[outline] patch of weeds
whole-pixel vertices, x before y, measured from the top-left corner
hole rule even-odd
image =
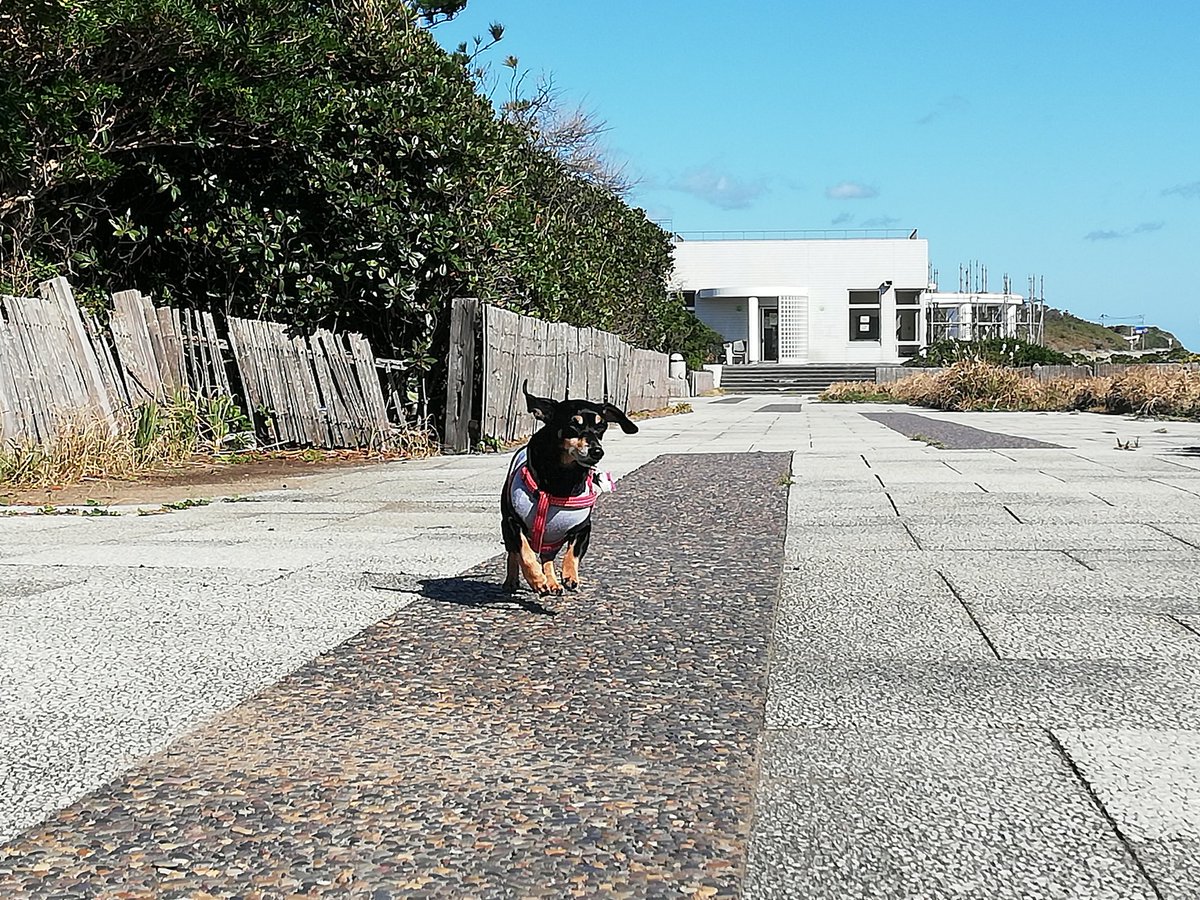
[[[221,502],[226,503],[250,503],[263,502],[260,498],[240,496],[240,494],[228,497],[222,498]]]
[[[504,443],[500,438],[490,435],[484,435],[477,443],[475,448],[477,452],[484,453],[501,451],[504,447]]]
[[[162,509],[174,511],[182,510],[209,505],[212,501],[208,499],[198,498],[185,498],[187,499],[162,504]]]
[[[918,434],[911,435],[910,439],[914,441],[919,441],[938,449],[945,449],[945,444],[941,441],[923,434]]]
[[[105,508],[97,506],[90,506],[86,509],[79,514],[86,517],[120,516],[118,512]]]
[[[255,459],[254,454],[244,453],[223,453],[214,456],[214,460],[219,463],[229,465],[236,465],[249,463]]]
[[[794,480],[790,474],[785,474],[780,476],[777,482],[780,486],[789,486],[795,484]]]
[[[46,504],[36,510],[37,515],[71,515],[76,513],[71,509],[62,509],[50,504]]]
[[[320,462],[326,458],[325,454],[319,450],[314,448],[310,448],[305,450],[300,454],[300,458],[306,462]]]

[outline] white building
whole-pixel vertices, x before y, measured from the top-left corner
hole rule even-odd
[[[1005,323],[1017,321],[1009,308],[1024,301],[1016,295],[985,295],[987,302],[976,301],[982,295],[939,295],[929,281],[929,243],[913,234],[906,238],[827,238],[680,240],[676,241],[673,288],[681,291],[699,319],[718,331],[729,342],[744,342],[746,362],[853,364],[892,364],[916,355],[932,338],[984,336],[996,315]],[[986,309],[983,321],[972,311]]]

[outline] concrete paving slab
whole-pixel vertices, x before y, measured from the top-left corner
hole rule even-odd
[[[999,612],[975,610],[977,619],[1002,659],[1098,660],[1103,659],[1154,660],[1193,662],[1200,660],[1200,636],[1166,615],[1141,615],[1102,613],[1076,613],[1069,615]]]
[[[1017,502],[1005,504],[1019,521],[1029,524],[1140,524],[1160,525],[1169,530],[1170,525],[1187,523],[1200,530],[1200,503],[1174,502],[1152,502],[1148,503],[1123,501],[1114,504],[1099,502],[1089,503],[1085,502],[1057,505],[1039,503]]]
[[[826,553],[833,551],[852,553],[858,550],[913,550],[916,546],[901,522],[893,516],[890,520],[885,519],[871,520],[864,524],[842,525],[813,525],[789,523],[789,562],[795,558],[795,554]]]
[[[89,573],[85,570],[50,569],[38,566],[23,566],[0,564],[0,616],[11,601],[22,599],[85,581]]]
[[[945,575],[961,598],[980,613],[1125,614],[1143,612],[1163,613],[1200,611],[1200,597],[1195,589],[1196,575],[1183,569],[1176,572],[1128,569],[1094,571],[1057,564],[1051,569],[1040,571],[1036,561],[1010,566],[985,561],[976,567],[961,566]]]
[[[1190,547],[1200,549],[1200,524],[1189,524],[1183,523],[1178,519],[1169,515],[1158,525],[1163,531]]]
[[[746,898],[1008,898],[1152,898],[1156,896],[1134,861],[1044,733],[1034,731],[1004,732],[953,730],[924,731],[769,731],[763,746],[763,776],[756,800],[757,821],[747,865]]]
[[[915,522],[911,527],[917,541],[924,550],[1086,550],[1109,549],[1154,550],[1172,546],[1174,539],[1153,527],[1143,524],[1130,524],[1118,529],[1103,525],[1084,524],[1036,525],[1019,523],[1014,520],[1011,524],[985,523],[973,529]]]
[[[907,659],[994,659],[992,652],[964,608],[939,579],[931,575],[922,580],[907,580],[903,596],[857,596],[841,592],[836,585],[812,585],[791,577],[785,579],[776,620],[774,665],[801,666],[809,659],[841,660],[902,658]]]
[[[1102,729],[1058,729],[1054,733],[1124,833],[1138,840],[1180,839],[1200,840],[1200,730]]]
[[[886,660],[821,663],[814,660],[788,670],[773,666],[768,699],[768,728],[1100,728],[1200,729],[1200,671],[1191,663],[1107,660],[1091,661],[998,661],[943,662]]]
[[[332,555],[332,551],[308,547],[300,551],[274,547],[266,559],[260,548],[243,544],[209,544],[189,545],[185,555],[164,555],[162,545],[148,542],[143,544],[121,544],[118,554],[109,544],[71,544],[13,557],[6,562],[27,566],[57,566],[102,567],[112,564],[152,568],[199,567],[215,569],[244,569],[255,570],[270,569],[278,572],[293,571]]]

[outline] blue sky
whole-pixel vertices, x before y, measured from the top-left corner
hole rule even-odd
[[[640,182],[629,200],[675,232],[883,227],[915,229],[926,239],[943,288],[956,289],[959,265],[975,259],[988,267],[989,287],[997,290],[1006,271],[1022,294],[1030,273],[1044,277],[1046,302],[1090,319],[1137,316],[1174,332],[1194,351],[1200,342],[1200,4],[1167,0],[1152,3],[1078,2],[766,2],[743,4],[710,0],[606,0],[470,0],[466,12],[433,32],[449,48],[501,21],[505,38],[485,56],[499,72],[505,55],[515,55],[531,80],[549,74],[566,104],[581,105],[608,123],[608,151]]]

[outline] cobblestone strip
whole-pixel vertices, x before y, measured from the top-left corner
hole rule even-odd
[[[1003,434],[909,413],[861,413],[863,417],[880,423],[910,438],[919,436],[928,441],[935,441],[946,449],[1002,449],[1061,448],[1059,445],[1022,437]]]
[[[0,849],[0,897],[395,897],[736,896],[742,874],[758,739],[762,730],[767,650],[783,555],[789,454],[664,456],[628,477],[600,505],[582,591],[535,606],[529,593],[517,604],[499,592],[503,566],[499,557],[455,579],[426,582],[416,603],[355,637]]]

